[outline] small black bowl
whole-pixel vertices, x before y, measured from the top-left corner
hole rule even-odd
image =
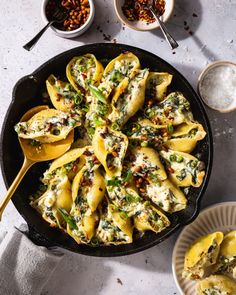
[[[126,51],[130,51],[137,55],[140,60],[142,67],[148,67],[151,71],[168,72],[172,74],[173,78],[170,91],[181,91],[190,102],[194,118],[202,124],[207,133],[206,137],[197,146],[193,153],[200,155],[201,159],[206,165],[206,174],[202,185],[198,188],[191,188],[188,197],[188,205],[186,209],[169,216],[171,223],[170,227],[160,233],[146,232],[144,236],[131,244],[115,246],[105,246],[93,247],[86,245],[79,245],[68,235],[57,229],[50,227],[35,210],[29,204],[29,198],[31,194],[35,193],[39,184],[39,179],[47,167],[47,163],[43,163],[35,164],[28,172],[19,186],[12,198],[14,204],[29,226],[29,235],[34,242],[39,245],[49,246],[56,245],[74,252],[92,256],[118,256],[130,254],[144,250],[161,242],[172,234],[178,229],[194,220],[198,215],[200,208],[200,202],[207,186],[212,166],[213,150],[212,138],[210,126],[207,116],[202,103],[199,97],[185,78],[173,67],[165,61],[153,54],[148,52],[128,45],[102,43],[100,44],[91,44],[72,49],[54,57],[37,69],[30,75],[24,77],[17,82],[13,90],[13,98],[6,115],[3,125],[1,136],[0,156],[1,162],[1,167],[5,183],[7,187],[11,184],[18,172],[23,162],[23,156],[14,127],[24,113],[29,109],[35,106],[43,104],[42,92],[45,87],[45,82],[50,74],[63,77],[65,74],[66,65],[73,57],[87,53],[92,53],[101,61],[113,59],[121,53]]]

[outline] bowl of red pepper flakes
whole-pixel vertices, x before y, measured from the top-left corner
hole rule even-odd
[[[159,28],[159,25],[148,8],[147,7],[149,0],[114,0],[114,4],[117,15],[121,22],[131,28],[135,30],[142,31],[147,31]],[[161,17],[162,21],[166,22],[172,14],[174,6],[174,0],[157,0],[153,2],[154,8],[159,16]]]
[[[60,23],[54,23],[51,27],[55,34],[61,37],[68,38],[73,38],[78,36],[82,34],[89,28],[93,21],[95,13],[95,9],[93,0],[43,0],[41,10],[41,14],[43,19],[46,24],[53,19],[53,14],[55,10],[59,8],[61,12],[62,11],[67,15],[66,19]]]

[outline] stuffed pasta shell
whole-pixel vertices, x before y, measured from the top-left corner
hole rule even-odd
[[[142,108],[144,102],[145,96],[145,87],[147,78],[149,72],[147,68],[142,70],[137,70],[134,75],[130,80],[127,86],[123,92],[119,92],[114,95],[111,102],[112,111],[108,118],[119,126],[123,126],[138,110]]]
[[[140,231],[144,231],[149,230],[157,233],[162,231],[167,228],[170,224],[170,222],[166,216],[159,210],[152,205],[149,203],[151,202],[145,201],[139,211],[137,211],[134,217],[134,227]]]
[[[35,208],[50,225],[54,227],[58,227],[62,228],[65,227],[65,223],[59,211],[61,209],[65,210],[65,212],[69,212],[71,208],[72,204],[71,184],[66,174],[60,170],[51,177],[49,182],[48,182],[46,191],[38,198],[30,202],[31,206]]]
[[[144,185],[143,190],[143,195],[151,199],[152,202],[161,208],[165,211],[171,213],[176,212],[182,210],[186,208],[187,202],[187,200],[183,192],[169,180],[167,178],[166,180],[160,181],[151,180],[148,184]]]
[[[92,144],[94,151],[96,156],[103,166],[107,174],[111,176],[121,175],[122,169],[122,164],[124,159],[128,144],[128,140],[126,136],[121,132],[112,130],[111,128],[104,126],[106,127],[101,127],[96,129],[93,139]]]
[[[195,157],[189,154],[175,151],[171,150],[166,151],[162,150],[160,153],[161,157],[165,160],[170,180],[178,186],[185,187],[191,186],[195,187],[199,187],[202,183],[205,173],[204,169],[205,167],[204,163],[199,160]]]
[[[46,85],[49,96],[51,101],[53,105],[56,109],[64,112],[68,112],[72,109],[86,110],[85,109],[85,97],[81,93],[76,91],[70,83],[62,81],[58,79],[53,75],[50,75],[46,82]]]
[[[127,214],[114,205],[110,204],[106,206],[101,206],[100,211],[100,219],[98,227],[96,232],[96,236],[100,242],[105,245],[109,245],[113,244],[115,245],[132,243],[133,239],[132,234],[133,236],[133,227],[130,219]]]
[[[92,170],[85,166],[75,177],[72,184],[72,193],[73,203],[70,215],[75,222],[75,228],[71,228],[69,223],[67,227],[67,232],[79,243],[87,243],[91,240],[95,233],[96,226],[98,222],[98,216],[96,210],[99,204],[102,200],[104,196],[105,192],[105,181],[98,169]]]
[[[27,139],[33,139],[38,141],[41,143],[50,143],[54,142],[59,141],[66,138],[71,131],[77,126],[81,126],[81,117],[79,114],[71,113],[67,113],[54,109],[47,109],[39,112],[34,115],[31,119],[26,122],[20,122],[15,125],[15,130],[18,134],[19,137]]]
[[[102,65],[96,58],[93,54],[86,54],[81,56],[75,57],[71,60],[67,66],[66,70],[66,74],[69,81],[74,88],[78,93],[79,94],[87,97],[89,92],[89,85],[95,85],[95,86],[99,84],[104,70]]]
[[[219,255],[216,266],[214,268],[214,272],[217,273],[228,274],[236,278],[236,231],[232,231],[225,235],[225,236],[221,245]]]
[[[203,277],[205,272],[208,267],[216,263],[217,258],[220,250],[220,246],[223,240],[223,232],[215,232],[204,236],[203,236],[194,241],[189,247],[185,255],[184,266],[183,277],[195,280],[199,279]]]
[[[150,72],[148,76],[146,87],[146,98],[149,99],[153,99],[159,101],[163,100],[166,96],[167,88],[171,83],[173,77],[171,74],[164,72]]]
[[[141,119],[136,122],[132,122],[126,125],[128,125],[124,131],[124,132],[128,137],[129,139],[134,140],[139,142],[141,146],[145,147],[146,146],[152,146],[158,149],[162,146],[165,137],[167,141],[168,135],[168,131],[167,126],[161,125],[157,125],[153,124],[150,120],[146,119]]]
[[[173,133],[171,134],[171,138],[165,141],[165,146],[173,150],[179,151],[182,152],[191,153],[194,149],[196,146],[198,141],[202,140],[206,135],[206,133],[202,125],[198,123],[192,122],[188,123],[185,123],[180,125],[175,128]]]
[[[182,93],[178,92],[173,92],[168,95],[165,99],[158,104],[146,109],[145,113],[146,117],[150,120],[155,124],[160,125],[169,125],[169,126],[182,124],[182,123],[191,121],[193,120],[193,116],[190,108],[190,104],[186,98],[184,97]]]
[[[198,282],[196,289],[197,295],[232,295],[236,294],[236,283],[232,280],[226,276],[220,275],[212,275]]]
[[[136,72],[140,67],[140,63],[138,58],[132,53],[131,52],[121,53],[118,57],[110,61],[106,67],[103,74],[101,84],[99,85],[99,89],[106,98],[108,98],[112,92],[117,95],[123,91],[124,87],[126,87],[128,84],[129,79],[133,77]]]
[[[135,177],[145,177],[150,180],[151,178],[151,180],[155,179],[157,181],[165,180],[167,177],[164,167],[160,160],[158,153],[153,149],[148,147],[138,147],[132,150],[133,158],[132,164],[130,169]]]
[[[134,187],[125,187],[123,182],[121,178],[115,177],[116,178],[107,179],[107,190],[110,201],[119,208],[123,211],[130,217],[135,216],[136,212],[140,210],[141,203],[143,202],[143,198],[139,196],[139,195]]]

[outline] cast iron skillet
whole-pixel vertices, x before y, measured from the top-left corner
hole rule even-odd
[[[212,163],[213,152],[212,137],[209,122],[201,101],[185,78],[173,67],[165,61],[151,53],[134,47],[120,44],[103,44],[101,43],[82,46],[65,52],[49,60],[36,70],[30,75],[24,77],[17,82],[13,90],[13,98],[6,115],[2,130],[1,137],[0,155],[1,159],[1,167],[5,183],[7,187],[12,183],[22,164],[23,160],[23,156],[18,142],[17,135],[13,127],[19,120],[26,111],[34,106],[43,104],[42,96],[42,92],[45,87],[45,82],[48,77],[52,73],[57,76],[65,76],[65,69],[68,62],[75,56],[87,53],[93,53],[100,60],[105,58],[110,59],[114,58],[124,51],[130,51],[137,55],[140,60],[142,68],[147,66],[151,71],[168,72],[173,75],[173,79],[170,90],[177,91],[181,91],[190,102],[194,117],[197,120],[202,124],[207,133],[205,139],[199,143],[194,153],[199,155],[206,165],[206,175],[201,188],[191,188],[188,197],[188,205],[186,209],[181,212],[170,215],[171,225],[168,229],[158,234],[148,232],[140,239],[131,244],[115,246],[108,246],[92,247],[85,245],[78,245],[70,236],[55,228],[50,228],[48,224],[42,218],[29,204],[29,197],[36,191],[39,184],[39,179],[47,167],[47,163],[35,164],[26,175],[12,198],[13,203],[28,224],[30,237],[37,245],[52,246],[59,246],[74,252],[92,256],[118,256],[130,254],[146,249],[161,242],[172,234],[181,227],[193,221],[199,213],[200,207],[200,201],[206,189],[210,174]]]

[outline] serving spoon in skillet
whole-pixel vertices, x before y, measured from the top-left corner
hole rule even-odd
[[[50,143],[43,143],[38,146],[34,146],[30,144],[30,139],[25,139],[18,137],[24,156],[24,161],[22,166],[16,177],[11,185],[8,190],[4,198],[0,204],[0,221],[4,210],[21,181],[28,170],[32,165],[39,162],[52,160],[57,158],[65,153],[70,147],[73,141],[74,135],[73,129],[66,138],[62,140],[56,142]],[[48,106],[42,105],[44,106],[38,106],[31,109],[26,112],[23,116],[20,121],[27,121],[34,115],[39,112],[43,110],[48,109]]]

